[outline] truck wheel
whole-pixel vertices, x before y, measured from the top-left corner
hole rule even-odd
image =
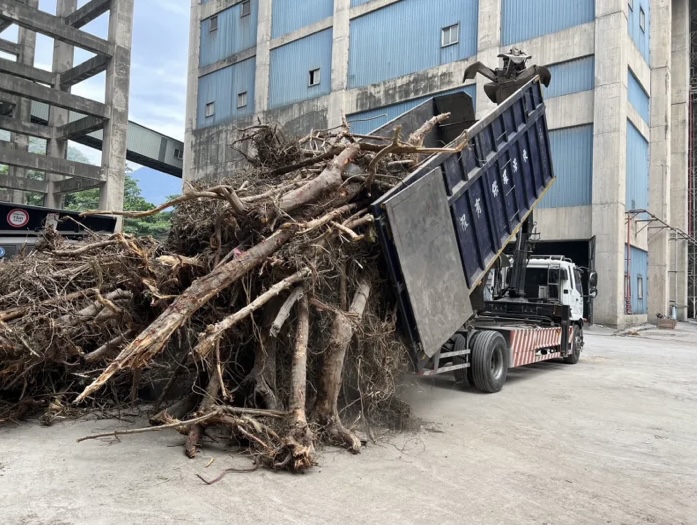
[[[472,369],[470,367],[454,370],[453,373],[456,381],[464,390],[470,386],[470,377],[469,371]],[[467,347],[467,340],[465,336],[459,333],[453,337],[452,351],[456,351],[465,350]],[[466,363],[466,359],[465,356],[457,356],[453,358],[453,364],[458,365]]]
[[[572,348],[571,353],[567,356],[563,358],[564,362],[568,364],[574,364],[578,363],[583,345],[583,329],[575,324],[572,336]]]
[[[505,340],[500,333],[493,331],[482,331],[475,340],[472,349],[471,360],[470,358],[473,380],[475,385],[478,390],[489,393],[494,393],[500,391],[506,379],[508,366],[507,359],[508,348]]]

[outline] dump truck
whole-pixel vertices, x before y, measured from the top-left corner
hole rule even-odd
[[[422,376],[453,372],[459,382],[489,393],[501,390],[509,369],[558,358],[575,365],[583,348],[583,298],[597,294],[595,272],[585,276],[587,290],[582,290],[582,270],[563,256],[532,257],[531,246],[536,234],[532,212],[555,181],[540,76],[522,77],[526,81],[513,92],[510,81],[501,83],[511,93],[481,120],[476,120],[472,99],[464,92],[435,96],[374,131],[373,136],[391,136],[396,128],[406,135],[434,116],[451,113],[426,139],[423,146],[446,149],[427,158],[397,186],[373,203],[371,208],[389,276],[397,298],[401,328],[416,373]]]

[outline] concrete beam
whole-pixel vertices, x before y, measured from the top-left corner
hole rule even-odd
[[[0,58],[0,73],[6,73],[26,79],[39,82],[44,84],[53,85],[55,82],[55,75],[48,71],[6,59]]]
[[[53,192],[57,194],[66,194],[91,189],[100,188],[104,186],[104,182],[78,178],[70,178],[55,182],[53,186]]]
[[[103,171],[100,167],[58,158],[54,158],[44,155],[31,153],[24,151],[18,150],[0,143],[0,163],[38,171],[83,178],[99,181],[103,181],[105,177]]]
[[[36,137],[48,140],[52,138],[51,128],[47,126],[23,121],[19,119],[11,118],[3,116],[0,116],[0,128],[14,133]]]
[[[110,113],[108,107],[104,104],[85,98],[39,85],[39,84],[7,74],[0,73],[0,91],[10,94],[46,103],[50,105],[101,118],[110,118]]]
[[[0,20],[0,33],[2,32],[10,26],[12,25],[12,22],[7,20]]]
[[[33,31],[43,34],[65,43],[76,46],[96,54],[110,56],[112,55],[112,46],[105,40],[67,25],[63,19],[40,10],[22,5],[14,0],[0,0],[0,17]]]
[[[92,116],[88,116],[69,123],[56,129],[56,139],[61,140],[74,140],[79,137],[103,128],[104,126],[104,119]]]
[[[66,90],[66,89],[102,72],[106,71],[109,58],[98,55],[66,71],[60,75],[60,81],[61,89]]]
[[[19,177],[7,174],[9,175],[0,175],[0,187],[16,190],[40,193],[47,193],[47,183],[44,181],[40,181],[24,177]]]
[[[82,7],[65,17],[65,23],[70,26],[77,28],[82,27],[103,14],[111,8],[111,0],[91,0]]]
[[[20,54],[20,48],[19,44],[10,41],[5,39],[0,38],[0,51],[17,56]],[[2,22],[1,18],[0,22]]]

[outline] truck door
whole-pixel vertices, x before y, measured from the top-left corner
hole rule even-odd
[[[573,276],[573,285],[570,296],[571,317],[573,321],[583,319],[584,315],[584,297],[581,271],[577,268],[573,266],[573,271],[569,273]]]

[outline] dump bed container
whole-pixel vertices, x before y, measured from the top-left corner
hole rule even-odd
[[[452,117],[429,136],[424,146],[448,147],[452,152],[435,154],[428,158],[400,184],[373,204],[372,211],[390,276],[398,296],[403,328],[411,341],[413,359],[418,371],[473,314],[469,293],[478,285],[554,180],[544,103],[539,82],[534,79],[479,121],[475,122],[471,99],[463,92],[432,98],[375,131],[373,135],[390,136],[396,126],[401,126],[402,136],[406,136],[430,118],[441,113],[450,112]]]

